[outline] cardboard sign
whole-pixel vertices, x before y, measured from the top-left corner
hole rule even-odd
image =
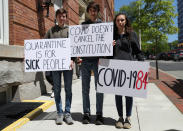
[[[129,61],[124,60],[104,59],[100,59],[99,64],[100,62],[98,71],[99,73],[99,77],[97,85],[97,92],[106,93],[110,93],[118,95],[127,96],[137,97],[146,98],[147,96],[147,88],[148,76],[149,66],[149,62]]]
[[[113,40],[113,24],[112,22],[110,23],[103,23],[91,24],[81,25],[69,26],[69,37],[71,41],[71,56],[74,57],[78,57],[101,56],[112,56],[113,54],[113,48],[112,44]]]
[[[70,46],[70,40],[67,38],[62,38],[58,39],[42,39],[26,40],[24,41],[24,45],[25,63],[25,72],[47,71],[64,70],[70,70],[71,57]]]

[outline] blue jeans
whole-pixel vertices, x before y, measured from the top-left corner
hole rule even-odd
[[[91,73],[92,69],[94,73],[95,83],[95,89],[97,88],[98,74],[98,61],[91,62],[83,61],[81,66],[82,78],[82,89],[83,105],[83,110],[84,114],[89,113],[90,115],[90,100],[89,95],[90,89]],[[98,115],[102,115],[103,113],[103,93],[97,93],[96,91],[96,114]]]
[[[70,113],[71,104],[72,100],[72,77],[73,71],[71,70],[67,70],[65,71],[54,71],[52,72],[53,78],[53,80],[54,94],[57,111],[57,114],[61,115],[62,114],[63,114],[62,106],[61,95],[60,96],[61,92],[61,76],[63,75],[61,75],[63,72],[64,80],[64,87],[66,96],[65,101],[65,113]]]
[[[116,107],[118,112],[119,117],[123,117],[123,109],[122,96],[116,95],[115,96]],[[129,97],[125,96],[126,102],[126,117],[130,117],[131,115],[133,103],[133,97]]]

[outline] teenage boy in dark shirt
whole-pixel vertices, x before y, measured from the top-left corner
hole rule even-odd
[[[84,111],[83,120],[83,124],[89,124],[90,122],[90,101],[89,94],[90,86],[91,72],[93,69],[95,81],[95,89],[97,85],[98,75],[98,65],[99,57],[83,57],[82,60],[81,70],[82,74],[82,89],[83,107],[83,113]],[[98,18],[98,14],[100,10],[100,8],[98,4],[94,2],[90,2],[88,6],[87,7],[87,12],[89,15],[89,20],[86,21],[81,24],[88,24],[101,23],[100,19],[99,21]],[[103,93],[96,93],[96,125],[102,125],[104,121],[103,120]]]

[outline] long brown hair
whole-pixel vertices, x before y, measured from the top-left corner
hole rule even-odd
[[[129,40],[131,36],[130,35],[133,30],[132,26],[131,28],[131,23],[127,16],[126,16],[127,15],[123,13],[119,13],[115,16],[114,23],[114,38],[119,35],[118,33],[118,29],[116,24],[116,20],[118,16],[123,15],[125,16],[126,24],[125,25],[125,33],[128,37]]]

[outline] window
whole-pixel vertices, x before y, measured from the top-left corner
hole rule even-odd
[[[62,0],[55,0],[54,3],[54,7],[55,11],[58,9],[62,7]]]
[[[0,0],[0,44],[3,44],[8,45],[9,43],[9,19],[8,15],[9,17],[8,8],[8,0]]]

